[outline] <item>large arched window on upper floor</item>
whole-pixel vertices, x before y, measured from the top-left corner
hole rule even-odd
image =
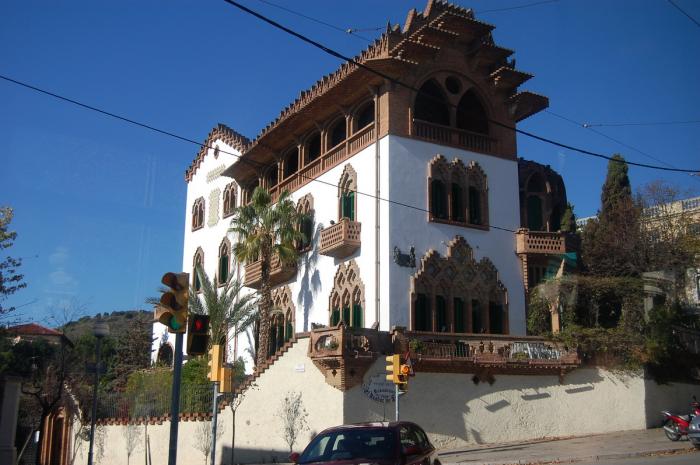
[[[320,132],[316,131],[310,135],[306,141],[305,148],[305,163],[307,164],[312,162],[319,158],[321,154],[321,136]]]
[[[194,201],[192,209],[192,231],[197,230],[202,228],[204,224],[204,198],[200,197]]]
[[[346,121],[345,117],[341,117],[335,120],[329,128],[328,133],[328,148],[333,148],[341,143],[345,140],[347,136],[346,125]]]
[[[219,247],[219,256],[218,267],[217,280],[219,285],[221,286],[225,285],[229,278],[231,258],[231,246],[229,240],[226,238],[224,238],[221,243]]]
[[[204,271],[204,253],[200,246],[198,247],[193,257],[192,283],[192,286],[196,292],[200,292],[202,285],[198,270],[201,270],[202,274]]]
[[[275,163],[267,169],[265,176],[265,180],[266,188],[270,189],[274,187],[278,184],[279,179],[278,172],[278,165]]]
[[[334,326],[343,321],[346,326],[360,328],[364,326],[364,286],[360,278],[359,268],[355,260],[351,260],[345,264],[340,264],[334,278],[334,286],[331,292],[329,302],[330,306],[329,311],[330,326]]]
[[[446,126],[450,126],[450,116],[449,105],[444,93],[439,85],[436,81],[431,79],[422,85],[416,97],[414,111],[414,118],[424,121]]]
[[[371,100],[359,107],[358,111],[355,113],[354,124],[354,130],[358,131],[374,123],[375,115],[375,105],[373,100]]]
[[[489,134],[489,125],[487,113],[479,98],[474,90],[470,89],[462,96],[457,106],[456,119],[456,124],[457,128],[462,129],[481,134]]]
[[[243,189],[242,196],[242,205],[246,205],[252,201],[252,197],[255,190],[259,185],[259,180],[255,179],[253,182]]]
[[[236,192],[237,186],[235,182],[230,182],[225,188],[223,192],[223,217],[227,217],[233,215],[236,207]]]
[[[429,164],[429,192],[428,192],[430,215],[429,220],[434,221],[446,221],[463,225],[468,225],[467,217],[469,190],[469,171],[462,161],[457,158],[450,162],[441,155],[436,155]]]
[[[286,152],[283,157],[283,175],[285,179],[291,176],[297,172],[299,167],[299,154],[298,147],[294,147]]]

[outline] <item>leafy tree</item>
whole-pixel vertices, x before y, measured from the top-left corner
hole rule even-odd
[[[644,270],[643,256],[640,252],[642,241],[639,224],[641,210],[632,198],[630,183],[627,174],[628,169],[623,157],[616,154],[608,165],[608,171],[601,197],[601,209],[597,217],[588,222],[582,233],[582,258],[587,271],[594,276],[639,276]]]
[[[2,305],[2,302],[17,291],[27,286],[23,281],[23,275],[17,272],[22,263],[21,259],[6,256],[0,263],[0,322],[6,323],[9,314],[17,309],[12,306],[8,307]],[[13,231],[9,231],[8,227],[13,217],[13,209],[9,207],[0,207],[0,250],[10,248],[16,239],[17,233]]]
[[[191,289],[189,295],[189,307],[191,313],[210,315],[210,344],[226,344],[227,334],[233,328],[235,336],[244,331],[254,323],[257,317],[257,313],[255,305],[255,294],[242,295],[243,284],[231,274],[222,289],[218,289],[200,266],[196,269],[201,285],[201,294]]]
[[[256,365],[261,366],[265,363],[270,345],[269,315],[272,309],[270,271],[273,256],[277,255],[282,263],[294,263],[298,255],[295,243],[305,239],[298,226],[306,216],[298,212],[288,192],[283,192],[274,204],[270,194],[263,187],[257,187],[253,193],[251,203],[235,209],[230,231],[237,235],[237,241],[234,245],[234,255],[239,262],[250,263],[261,260],[261,284],[259,306],[258,343],[256,349]]]
[[[562,232],[575,233],[577,232],[576,216],[574,212],[574,206],[568,202],[561,221],[561,228],[560,228]]]

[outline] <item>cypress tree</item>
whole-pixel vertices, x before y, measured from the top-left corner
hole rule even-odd
[[[574,211],[573,212],[574,207],[572,204],[567,202],[566,208],[562,217],[560,230],[563,232],[575,233],[577,232],[576,217]]]

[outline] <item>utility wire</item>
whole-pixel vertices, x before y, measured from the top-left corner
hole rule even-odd
[[[698,124],[700,120],[687,120],[683,121],[668,121],[646,122],[601,122],[583,123],[583,126],[587,128],[594,127],[612,127],[635,126],[650,126],[673,125]]]
[[[205,147],[212,150],[216,148],[207,144],[203,144],[190,138],[167,131],[148,124],[142,123],[130,118],[113,113],[46,90],[0,74],[1,79],[75,105],[133,125],[190,143],[200,147]],[[407,208],[426,213],[431,213],[428,209],[390,199],[359,191],[354,191],[359,195]],[[219,152],[234,156],[241,162],[258,169],[263,169],[269,166],[253,160],[251,160],[235,153],[223,150],[219,148]],[[339,185],[334,183],[322,180],[317,177],[313,177],[298,173],[299,176],[312,182],[316,182],[338,189]],[[518,232],[512,229],[489,224],[490,228],[514,233]]]
[[[676,167],[667,162],[622,141],[606,134],[593,128],[592,125],[586,123],[582,123],[560,114],[554,112],[550,110],[545,110],[546,113],[585,129],[587,129],[598,135],[618,144],[636,152],[653,160],[675,169]],[[697,176],[693,173],[689,173],[690,176]],[[694,177],[695,181],[699,179]]]
[[[265,0],[257,0],[260,2],[287,12],[300,17],[343,33],[351,35],[371,43],[373,41],[366,37],[356,34],[356,32],[363,31],[375,31],[384,29],[382,28],[369,28],[365,29],[347,28],[343,28],[316,18],[307,15],[272,2]]]
[[[541,1],[532,3],[509,7],[505,7],[496,9],[486,10],[475,11],[475,13],[482,14],[487,13],[507,11],[532,7],[541,5],[545,4],[554,3],[558,2],[560,0],[545,0]]]
[[[668,0],[669,3],[677,9],[684,15],[690,19],[696,26],[700,27],[700,22],[691,16],[690,14],[685,11],[678,5],[672,0]]]
[[[364,69],[397,85],[408,89],[435,101],[455,107],[456,106],[435,97],[382,72],[376,70],[364,64],[342,54],[265,16],[233,0],[223,0],[227,3],[250,15],[251,15],[321,50],[330,55]],[[615,162],[627,163],[629,165],[652,169],[667,171],[694,173],[700,172],[700,169],[680,169],[647,164],[629,161],[619,161],[610,156],[579,148],[544,137],[491,119],[487,119],[490,123],[543,142],[587,155]]]

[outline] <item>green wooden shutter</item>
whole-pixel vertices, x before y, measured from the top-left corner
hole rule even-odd
[[[331,313],[331,326],[335,326],[339,323],[340,319],[340,312],[338,308],[334,308]]]
[[[349,326],[351,322],[351,314],[350,307],[344,307],[342,311],[342,318],[345,323],[345,324]]]
[[[352,327],[360,328],[363,327],[363,321],[362,308],[360,304],[354,304],[353,306],[352,321]]]
[[[489,302],[489,317],[490,333],[495,334],[503,334],[503,306],[492,302]]]
[[[472,300],[472,322],[473,326],[472,331],[475,333],[481,333],[483,328],[482,325],[481,310],[479,300]]]
[[[462,202],[462,190],[458,183],[453,183],[451,189],[451,194],[452,220],[462,222],[464,221],[464,208]]]
[[[441,332],[447,331],[446,312],[446,302],[444,297],[437,295],[436,298],[436,328],[434,328],[434,331]]]
[[[464,333],[465,331],[464,301],[460,298],[454,298],[453,304],[454,308],[454,331],[458,333]]]
[[[419,331],[428,331],[432,330],[432,317],[429,304],[428,297],[424,294],[418,294],[416,302],[416,314],[415,329]]]

